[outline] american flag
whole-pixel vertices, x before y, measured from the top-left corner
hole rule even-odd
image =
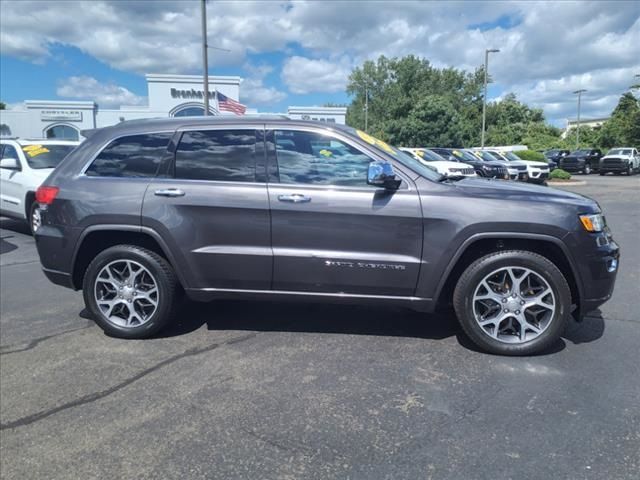
[[[232,99],[221,93],[216,91],[216,97],[219,111],[226,111],[231,112],[237,115],[243,115],[246,110],[246,106]]]

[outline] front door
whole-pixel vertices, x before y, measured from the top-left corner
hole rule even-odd
[[[404,177],[400,190],[391,192],[366,184],[368,164],[375,159],[356,143],[340,133],[330,133],[325,129],[309,127],[276,128],[268,131],[269,185],[274,263],[273,290],[371,295],[414,296],[420,266],[422,249],[422,216],[419,198],[412,181]]]
[[[262,138],[263,126],[246,128],[220,127],[185,129],[178,133],[173,161],[163,176],[154,179],[147,189],[142,212],[142,225],[156,231],[169,246],[189,289],[238,289],[265,290],[271,287],[272,263],[269,211],[264,161],[255,162],[260,155],[264,158]],[[256,174],[256,163],[262,166]],[[256,138],[260,139],[256,153]]]
[[[20,154],[14,146],[7,144],[0,145],[0,158],[14,158],[20,167],[16,169],[0,168],[0,210],[4,211],[13,216],[25,216],[24,194],[25,196],[23,185],[25,182],[25,174],[26,162],[20,156]]]

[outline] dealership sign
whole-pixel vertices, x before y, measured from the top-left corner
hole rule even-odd
[[[50,121],[58,121],[62,120],[67,121],[82,121],[82,112],[78,110],[41,110],[40,113],[41,120]]]
[[[182,90],[171,88],[170,93],[173,98],[198,99],[203,99],[204,94],[204,90],[197,90],[193,89],[187,90]],[[209,97],[212,98],[215,96],[215,92],[209,92]]]

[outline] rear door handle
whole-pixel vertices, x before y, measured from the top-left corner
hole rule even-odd
[[[297,194],[292,194],[288,195],[280,195],[278,196],[278,200],[282,202],[297,203],[307,203],[311,201],[311,197],[305,196],[307,195]]]
[[[180,197],[185,195],[185,192],[182,190],[174,188],[170,188],[168,189],[163,189],[157,190],[153,193],[157,196],[172,197]]]

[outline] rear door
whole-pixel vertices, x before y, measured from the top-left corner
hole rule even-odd
[[[177,132],[172,149],[172,158],[167,169],[149,185],[145,197],[142,214],[142,224],[159,233],[172,251],[189,289],[237,289],[266,290],[271,287],[272,261],[269,210],[266,181],[263,142],[263,126],[232,127],[228,126],[185,128]]]
[[[419,197],[412,181],[396,170],[403,180],[401,188],[393,193],[366,184],[369,162],[380,159],[345,134],[320,127],[284,127],[280,125],[267,130],[267,146],[269,165],[269,197],[271,206],[272,240],[274,259],[273,290],[374,295],[413,296],[421,264],[422,242],[422,218]]]

